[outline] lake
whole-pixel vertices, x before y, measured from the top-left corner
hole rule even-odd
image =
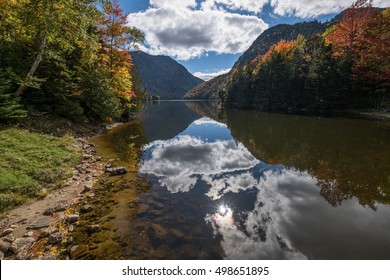
[[[390,123],[355,119],[309,117],[274,114],[250,111],[230,111],[218,114],[215,104],[207,102],[161,102],[147,106],[137,119],[91,139],[99,153],[110,160],[114,166],[126,166],[130,172],[122,177],[100,177],[88,202],[95,206],[95,211],[81,216],[80,223],[73,233],[75,244],[81,244],[80,249],[71,256],[75,259],[390,259]],[[87,235],[83,226],[99,223],[102,231]]]

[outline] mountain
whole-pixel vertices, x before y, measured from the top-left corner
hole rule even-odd
[[[221,89],[226,83],[226,81],[229,76],[228,72],[227,74],[220,75],[216,77],[209,81],[201,83],[192,89],[188,92],[186,94],[184,97],[186,99],[198,99],[211,100],[215,100],[219,99],[217,94],[220,88]]]
[[[296,39],[298,35],[302,35],[306,38],[319,33],[322,33],[326,30],[327,24],[316,21],[311,21],[309,22],[302,22],[294,24],[295,25],[281,24],[277,25],[266,30],[255,40],[250,48],[246,51],[240,57],[233,67],[233,69],[243,66],[248,63],[259,55],[263,55],[267,52],[271,45],[275,44],[281,40],[292,40]]]
[[[271,46],[283,39],[286,40],[292,40],[296,39],[298,35],[302,35],[306,37],[319,33],[323,33],[327,27],[327,24],[316,21],[309,22],[304,22],[293,24],[295,25],[281,24],[277,25],[268,29],[258,36],[258,37],[253,43],[251,47],[246,51],[242,55],[235,64],[230,74],[221,75],[203,83],[186,93],[185,98],[192,99],[218,99],[218,91],[226,85],[234,69],[241,67],[248,63],[259,55],[265,54]]]
[[[131,52],[134,64],[138,72],[142,85],[150,95],[158,95],[162,99],[182,99],[187,91],[188,91],[204,81],[188,72],[186,68],[168,56],[155,56],[142,52],[135,52]]]

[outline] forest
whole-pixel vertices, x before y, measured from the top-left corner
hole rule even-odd
[[[234,69],[226,86],[218,92],[221,104],[225,108],[254,109],[262,111],[267,111],[291,113],[314,114],[331,113],[336,111],[373,109],[378,110],[387,110],[390,105],[390,50],[389,46],[390,34],[390,9],[373,9],[371,0],[358,0],[351,7],[344,11],[339,21],[329,26],[325,32],[306,37],[300,35],[294,40],[281,40],[277,43],[272,45],[266,53],[258,56],[247,64]]]
[[[14,122],[29,115],[54,114],[78,121],[89,119],[108,121],[125,117],[137,110],[142,99],[143,92],[140,87],[140,82],[134,69],[129,51],[135,49],[144,39],[144,35],[138,28],[126,26],[126,16],[116,0],[109,1],[101,0],[8,0],[0,2],[0,104],[0,122]]]

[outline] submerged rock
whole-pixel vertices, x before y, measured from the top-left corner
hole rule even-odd
[[[147,232],[149,238],[151,242],[153,247],[156,248],[165,243],[169,235],[167,230],[159,224],[151,223],[152,224],[148,227]]]
[[[108,173],[108,175],[113,176],[123,175],[127,173],[128,172],[127,168],[123,167],[117,167],[113,168],[108,168],[106,169],[106,173]]]

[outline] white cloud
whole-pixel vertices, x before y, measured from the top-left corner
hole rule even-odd
[[[198,57],[207,52],[213,51],[220,54],[229,54],[240,53],[246,50],[256,38],[261,33],[269,26],[261,19],[255,16],[243,15],[238,13],[228,12],[222,9],[205,9],[195,10],[196,2],[191,0],[179,1],[181,0],[150,0],[151,7],[147,10],[142,12],[128,14],[128,24],[132,26],[136,26],[145,32],[147,45],[147,52],[155,55],[159,54],[168,55],[180,60],[187,60],[191,58]]]
[[[241,10],[256,13],[260,12],[265,4],[269,2],[269,0],[207,0],[202,3],[202,9],[207,10],[213,10],[222,9],[225,7],[232,10]]]
[[[330,0],[326,1],[318,0],[270,0],[270,4],[275,8],[274,13],[276,14],[285,16],[292,15],[302,18],[308,18],[334,13],[338,13],[347,8],[355,1],[348,1]],[[374,6],[379,7],[385,7],[389,6],[388,0],[374,0]]]
[[[207,214],[204,220],[213,226],[214,233],[222,236],[222,245],[227,259],[306,259],[306,256],[293,247],[293,243],[289,238],[283,226],[286,221],[294,214],[294,210],[291,205],[295,199],[300,198],[300,193],[295,194],[293,193],[287,196],[280,192],[280,188],[285,185],[290,186],[306,186],[311,189],[317,181],[307,173],[293,170],[284,170],[280,172],[266,171],[260,179],[256,180],[251,173],[244,173],[240,180],[238,175],[232,180],[230,189],[225,187],[231,183],[226,182],[221,184],[221,179],[214,183],[209,191],[217,192],[220,196],[214,197],[219,199],[221,194],[229,192],[236,193],[247,187],[254,187],[258,189],[257,199],[253,210],[246,212],[246,217],[243,224],[245,231],[239,227],[237,222],[231,221],[233,214],[222,216],[218,213]],[[308,200],[312,197],[304,197]],[[225,205],[231,211],[229,205]]]
[[[193,75],[202,79],[206,81],[210,80],[217,76],[227,73],[232,69],[230,68],[226,69],[224,69],[214,72],[210,73],[204,72],[197,72],[193,73]]]
[[[193,122],[193,124],[198,126],[207,125],[211,125],[220,127],[224,127],[227,128],[227,125],[216,121],[210,118],[206,117],[203,117]]]
[[[161,140],[155,141],[143,148],[151,150],[151,156],[145,160],[140,170],[141,173],[149,174],[157,176],[161,185],[166,187],[171,193],[183,192],[187,192],[194,187],[199,177],[201,176],[240,171],[249,169],[259,163],[241,143],[237,143],[233,140],[217,141],[209,143],[197,138],[188,135],[184,135],[165,141]]]

